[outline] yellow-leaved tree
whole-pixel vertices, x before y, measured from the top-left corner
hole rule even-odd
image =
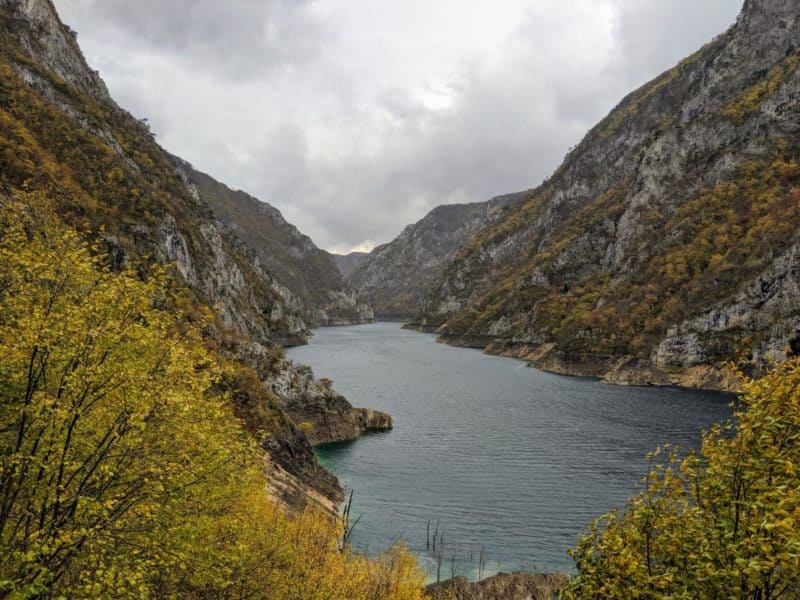
[[[222,360],[203,345],[198,314],[182,314],[175,296],[180,293],[164,270],[152,268],[145,280],[131,272],[115,274],[106,267],[108,260],[56,217],[41,198],[27,195],[26,200],[0,203],[0,597],[126,598],[130,597],[352,599],[382,598],[419,599],[423,578],[413,558],[399,546],[372,560],[337,549],[341,524],[312,509],[291,519],[265,492],[261,455],[233,413],[228,397],[215,386]]]
[[[765,600],[800,598],[800,413],[800,358],[791,359],[758,381],[748,381],[733,420],[704,433],[700,451],[680,457],[675,449],[666,448],[666,463],[653,469],[645,480],[644,490],[632,499],[622,513],[612,513],[596,521],[572,553],[579,573],[564,597],[571,599],[620,598],[740,599]]]

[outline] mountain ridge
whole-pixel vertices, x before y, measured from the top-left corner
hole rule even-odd
[[[606,376],[619,382],[681,385],[731,389],[738,383],[719,366],[733,360],[748,374],[762,374],[769,364],[793,354],[799,329],[796,211],[798,106],[800,25],[795,3],[788,0],[747,0],[734,26],[684,61],[625,97],[568,155],[552,177],[530,192],[500,219],[482,230],[462,249],[429,290],[415,326],[439,333],[442,341],[528,358],[536,367],[563,373]]]
[[[395,239],[372,250],[348,276],[349,282],[373,308],[377,316],[385,318],[406,318],[414,315],[421,307],[426,290],[456,253],[469,239],[471,235],[500,217],[522,194],[518,193],[499,196],[483,202],[442,205],[435,207],[416,223],[406,226]]]
[[[310,327],[369,323],[374,320],[371,308],[359,300],[341,275],[335,262],[329,253],[318,248],[311,239],[286,220],[278,209],[241,190],[233,190],[179,158],[174,156],[176,167],[194,193],[214,211],[218,218],[220,227],[231,236],[240,240],[255,253],[257,258],[291,294],[283,294],[288,304],[295,299],[293,307]]]

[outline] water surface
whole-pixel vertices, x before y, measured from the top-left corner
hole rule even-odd
[[[429,520],[444,533],[445,562],[441,576],[451,576],[451,571],[475,577],[481,548],[488,558],[486,572],[525,569],[571,570],[572,562],[565,552],[594,517],[624,503],[647,470],[646,454],[666,441],[696,448],[701,430],[730,416],[729,395],[669,388],[635,388],[606,385],[594,379],[557,376],[526,367],[523,362],[435,343],[433,336],[404,330],[396,322],[371,325],[319,329],[309,345],[289,350],[289,358],[312,367],[318,376],[334,379],[335,388],[356,405],[384,410],[393,416],[395,429],[389,433],[369,435],[357,441],[318,448],[318,459],[350,489],[355,489],[352,515],[363,515],[352,536],[356,549],[376,552],[401,538],[430,565],[433,554],[426,546],[426,525]]]

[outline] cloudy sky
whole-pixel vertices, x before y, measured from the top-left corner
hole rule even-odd
[[[556,168],[567,151],[629,91],[679,61],[733,23],[743,0],[280,0],[54,0],[65,22],[76,29],[89,62],[101,73],[118,102],[138,117],[148,118],[162,145],[234,188],[241,188],[272,204],[320,246],[333,251],[366,250],[393,237],[437,204],[475,201],[535,186]]]

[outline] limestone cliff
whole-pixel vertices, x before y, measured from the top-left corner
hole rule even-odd
[[[241,191],[235,191],[193,168],[190,164],[175,158],[176,167],[201,200],[213,210],[218,220],[218,226],[230,236],[243,242],[263,267],[267,270],[300,301],[295,308],[311,326],[360,324],[373,322],[372,308],[360,301],[344,280],[332,256],[315,245],[311,239],[285,220],[279,210]]]
[[[529,192],[497,221],[482,230],[456,256],[429,291],[417,325],[440,333],[442,340],[527,357],[542,368],[567,373],[608,376],[611,381],[634,383],[676,383],[700,387],[731,388],[737,384],[718,367],[730,359],[751,374],[800,350],[800,100],[800,13],[795,0],[748,0],[734,26],[678,65],[629,95],[573,149],[550,179]]]
[[[207,203],[192,188],[144,124],[114,103],[100,79],[86,64],[72,31],[61,23],[51,2],[44,0],[2,0],[0,8],[3,25],[3,99],[7,148],[19,152],[23,141],[31,143],[30,153],[38,154],[30,168],[21,160],[4,163],[4,179],[11,187],[49,188],[51,194],[60,196],[61,212],[70,222],[100,233],[117,267],[145,258],[174,263],[178,276],[206,303],[219,306],[225,324],[264,343],[302,343],[309,334],[308,324],[303,318],[301,301],[264,265],[236,239],[220,228]],[[14,139],[24,127],[30,138]]]
[[[407,226],[399,236],[392,241],[376,248],[362,260],[349,276],[349,280],[361,297],[372,306],[378,316],[386,318],[403,318],[413,316],[421,307],[425,293],[435,279],[474,233],[501,217],[522,194],[510,194],[479,203],[445,205],[436,207],[415,224]]]
[[[271,387],[283,401],[286,412],[304,433],[312,445],[354,440],[367,432],[389,431],[394,427],[391,417],[385,413],[371,409],[355,408],[342,396],[332,389],[332,382],[326,379],[316,380],[310,367],[287,365],[280,375],[271,380]]]

